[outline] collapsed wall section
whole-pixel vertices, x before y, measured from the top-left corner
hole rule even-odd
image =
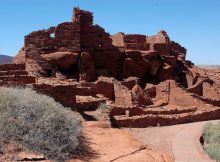
[[[56,27],[52,27],[46,30],[42,30],[33,32],[26,36],[25,39],[25,46],[26,48],[31,47],[35,47],[38,53],[38,55],[50,53],[61,50],[60,48],[65,48],[71,51],[75,52],[79,52],[80,50],[80,41],[79,43],[80,35],[80,29],[78,25],[70,22],[60,24]],[[36,55],[31,55],[30,51],[26,51],[26,56],[30,58],[36,57]]]

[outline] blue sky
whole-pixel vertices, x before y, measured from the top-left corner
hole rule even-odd
[[[94,14],[94,22],[105,28],[106,31],[112,34],[122,31],[127,34],[132,33],[136,33],[149,35],[153,35],[162,30],[166,30],[172,40],[179,42],[183,46],[188,49],[187,58],[197,64],[220,64],[220,50],[217,48],[220,47],[220,0],[0,0],[0,53],[8,55],[15,56],[24,43],[24,36],[35,30],[44,29],[67,21],[71,21],[73,7],[78,6],[83,9],[92,11]]]

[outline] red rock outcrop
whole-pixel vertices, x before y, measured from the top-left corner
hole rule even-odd
[[[70,70],[71,70],[72,67],[77,66],[78,59],[79,55],[79,53],[63,52],[55,52],[53,53],[41,55],[43,58],[45,60],[56,66],[60,71],[65,71],[63,72]]]
[[[148,93],[142,89],[139,85],[135,85],[132,89],[131,94],[132,92],[132,99],[134,103],[135,104],[140,106],[144,105],[145,106],[152,105],[153,103]]]

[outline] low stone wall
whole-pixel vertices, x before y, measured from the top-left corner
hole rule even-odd
[[[13,70],[11,71],[0,71],[0,76],[11,75],[28,75],[28,72],[24,70]]]
[[[67,107],[71,107],[74,111],[76,108],[76,86],[74,85],[57,85],[39,84],[34,84],[33,87],[36,91],[52,97],[58,102],[59,102],[63,105]]]
[[[2,80],[4,82],[15,82],[23,84],[31,84],[36,82],[36,78],[32,76],[24,75],[20,75],[16,76],[0,76],[0,80]]]
[[[89,85],[91,86],[78,86],[76,90],[76,94],[82,96],[96,96],[95,89],[94,85]]]
[[[0,71],[4,71],[15,70],[25,70],[25,64],[2,64],[4,65],[0,65]]]
[[[119,127],[135,127],[140,128],[152,126],[156,126],[160,125],[161,126],[165,126],[179,124],[195,122],[202,121],[211,120],[220,119],[220,109],[218,108],[208,111],[204,112],[198,111],[194,113],[189,113],[170,115],[151,115],[135,116],[131,117],[121,116],[116,116],[112,117],[112,124]]]
[[[78,96],[77,95],[76,100],[77,104],[76,102],[77,109],[79,112],[86,111],[94,111],[98,108],[101,103],[106,103],[106,99],[104,98],[95,97],[89,96]]]

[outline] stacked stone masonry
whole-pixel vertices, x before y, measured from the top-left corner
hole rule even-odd
[[[81,10],[78,8],[74,8],[72,22],[65,22],[58,25],[59,26],[48,28],[50,29],[36,31],[31,33],[25,37],[25,45],[14,60],[14,62],[25,62],[26,64],[27,70],[38,76],[51,76],[59,77],[63,75],[78,79],[76,80],[95,81],[100,76],[113,77],[120,80],[125,79],[131,76],[137,77],[144,81],[148,79],[151,75],[157,77],[157,82],[177,77],[178,74],[171,73],[175,70],[173,66],[178,66],[176,61],[185,61],[186,49],[170,39],[165,31],[161,31],[157,35],[150,37],[144,35],[132,34],[127,35],[123,33],[119,33],[111,36],[102,27],[93,24],[93,14],[88,11]],[[162,73],[167,71],[167,69],[163,70],[167,64],[171,66],[168,76],[161,76]],[[68,66],[64,65],[63,60],[68,60]]]
[[[34,76],[30,76],[26,70],[25,72],[25,65],[23,64],[2,64],[4,65],[0,65],[0,85],[6,85],[15,84],[13,85],[20,84],[30,84],[35,83],[36,80]]]

